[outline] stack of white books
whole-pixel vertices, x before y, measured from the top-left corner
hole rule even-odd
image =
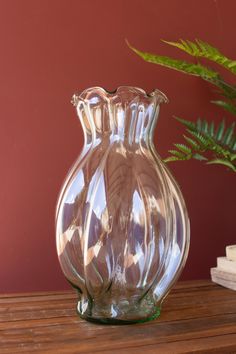
[[[213,268],[211,268],[211,277],[212,281],[218,284],[233,290],[236,290],[236,245],[226,246],[226,257],[218,257],[217,260],[217,267]]]

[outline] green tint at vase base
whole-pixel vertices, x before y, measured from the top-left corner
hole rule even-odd
[[[88,301],[85,299],[81,299],[78,303],[77,308],[77,312],[81,318],[91,322],[103,324],[122,325],[137,323],[141,323],[153,320],[159,317],[161,311],[160,306],[153,305],[153,300],[149,296],[144,298],[141,302],[131,303],[125,300],[117,304],[112,304],[104,306],[104,303],[96,303],[96,304],[92,301]]]
[[[156,313],[149,317],[137,320],[123,320],[108,318],[100,318],[86,317],[80,314],[79,315],[81,318],[87,321],[99,324],[110,325],[128,325],[138,323],[142,323],[146,322],[151,321],[159,317],[161,313],[161,311],[159,307],[156,308]]]

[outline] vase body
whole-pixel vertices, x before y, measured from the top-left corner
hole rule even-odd
[[[59,196],[56,215],[56,239],[59,261],[64,274],[73,287],[78,290],[78,298],[77,311],[81,317],[87,320],[108,323],[130,323],[150,320],[158,316],[162,301],[179,275],[186,260],[189,244],[189,222],[183,197],[174,179],[155,151],[152,138],[161,102],[166,101],[166,98],[158,89],[149,94],[138,88],[124,86],[111,93],[97,87],[84,90],[81,95],[73,95],[73,100],[84,131],[84,147],[78,159],[67,176]]]

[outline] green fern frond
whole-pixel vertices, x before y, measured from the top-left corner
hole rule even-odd
[[[205,120],[203,120],[202,123],[202,130],[201,128],[202,132],[207,133],[208,131],[208,122]]]
[[[170,45],[178,48],[184,51],[190,55],[199,58],[205,58],[218,64],[222,66],[226,69],[230,71],[234,74],[236,74],[236,60],[232,60],[223,55],[218,49],[203,41],[196,39],[194,43],[186,39],[185,41],[181,39],[180,42],[176,42],[162,41]],[[209,80],[202,77],[202,78],[210,82],[215,85],[220,89],[220,93],[224,96],[230,99],[236,99],[236,87],[229,84],[223,80],[223,78],[219,75]],[[227,109],[226,105],[222,108]]]
[[[174,156],[181,160],[183,160],[187,159],[187,156],[183,153],[179,151],[175,150],[169,150],[170,153]]]
[[[178,161],[182,161],[182,159],[180,159],[174,156],[171,156],[163,160],[165,163],[173,162]]]
[[[222,77],[219,74],[219,73],[198,63],[196,64],[180,60],[174,59],[169,57],[157,55],[141,51],[137,49],[132,46],[126,41],[128,46],[132,50],[144,60],[146,61],[172,69],[182,72],[186,74],[197,76],[201,77],[202,79],[209,82],[217,87],[221,94],[229,99],[233,99],[236,98],[236,87],[233,86],[224,81]],[[192,53],[196,53],[199,52],[199,47],[197,50],[197,44],[190,42],[188,42],[189,48],[192,48]],[[169,44],[176,42],[168,42]],[[181,42],[179,45],[181,46]]]
[[[235,125],[234,123],[226,128],[224,120],[217,126],[213,123],[199,118],[196,122],[193,122],[176,117],[179,122],[184,125],[189,136],[184,134],[185,144],[179,143],[174,145],[175,149],[168,151],[172,155],[165,159],[165,162],[189,160],[190,159],[196,159],[202,161],[206,161],[210,164],[220,164],[225,166],[236,172],[236,142]],[[225,99],[213,101],[211,102],[226,110],[232,114],[236,115],[236,85],[232,85],[228,83],[220,76],[218,72],[199,63],[197,64],[175,59],[165,56],[161,56],[149,53],[143,52],[133,47],[127,42],[128,46],[145,61],[153,63],[191,75],[198,76],[216,86],[218,91]],[[196,40],[192,42],[188,40],[181,40],[178,42],[165,42],[184,51],[190,55],[199,58],[205,58],[218,64],[235,74],[236,74],[236,61],[230,59],[225,56],[216,48],[200,40]]]
[[[236,154],[231,154],[231,158],[230,156],[231,161],[232,161],[236,160]]]
[[[201,146],[206,147],[204,146],[211,145],[216,145],[220,143],[223,146],[228,148],[232,150],[236,142],[236,135],[234,134],[235,126],[235,121],[225,130],[225,124],[224,120],[219,123],[218,127],[215,127],[214,122],[209,123],[205,120],[198,119],[196,123],[191,121],[185,120],[176,116],[175,119],[185,126],[187,129],[187,131],[197,139],[200,140]]]
[[[201,77],[205,80],[210,81],[215,80],[219,78],[219,74],[213,70],[209,69],[206,67],[200,64],[195,64],[180,60],[170,58],[170,57],[165,56],[161,56],[145,52],[143,52],[135,48],[128,43],[127,43],[132,50],[144,60],[148,62],[149,62],[163,66],[182,72],[192,75]]]
[[[222,66],[233,73],[234,74],[236,74],[236,61],[228,58],[224,55],[216,48],[205,42],[201,40],[197,39],[193,42],[186,40],[185,41],[181,39],[179,42],[176,42],[162,41],[170,45],[178,48],[184,51],[190,55],[196,57],[200,57],[205,58],[214,62]]]
[[[229,145],[230,148],[234,151],[236,151],[236,136],[234,136],[234,138],[233,136]]]
[[[214,152],[226,158],[227,157],[229,158],[233,151],[231,147],[232,143],[235,138],[234,133],[235,123],[232,123],[225,132],[225,124],[224,119],[219,125],[215,132],[213,124],[206,124],[208,123],[199,119],[196,124],[194,128],[188,129],[187,130],[190,134],[196,138],[200,144],[203,150],[209,150]]]
[[[210,144],[208,139],[197,131],[192,131],[194,130],[187,129],[188,134],[189,133],[196,138],[199,143],[203,149],[207,149],[207,148]]]
[[[214,159],[205,163],[210,164],[220,164],[225,166],[231,169],[235,172],[236,172],[236,166],[232,163],[229,161],[225,159]]]
[[[222,142],[224,145],[228,145],[230,143],[233,136],[235,126],[235,122],[234,121],[231,125],[231,126],[228,127],[223,138],[222,137]]]
[[[216,140],[220,141],[222,139],[225,127],[225,124],[224,119],[219,125],[219,126],[215,134],[215,136]]]
[[[236,154],[232,148],[234,145],[236,151],[236,136],[234,135],[235,123],[232,123],[225,131],[225,124],[224,119],[216,128],[213,122],[210,123],[205,120],[198,119],[196,123],[177,117],[175,117],[178,121],[186,127],[186,131],[193,137],[182,135],[189,146],[182,144],[173,144],[177,150],[169,150],[171,156],[166,159],[166,162],[194,159],[212,164],[220,164],[226,166],[232,170],[236,169],[234,162],[236,159]],[[208,157],[204,156],[205,153],[211,153],[214,157],[209,161]]]
[[[221,107],[225,110],[235,115],[236,115],[236,106],[233,104],[232,103],[220,100],[215,100],[217,101],[211,101],[211,103],[213,103]]]
[[[187,155],[191,154],[192,151],[190,150],[192,149],[187,146],[183,144],[175,144],[173,145],[185,154]]]
[[[182,153],[182,152],[175,150],[169,150],[169,153],[172,155],[170,156],[165,159],[164,158],[164,162],[171,162],[180,161],[184,161],[188,160],[192,158],[192,154],[188,154],[188,155]]]
[[[196,153],[192,155],[193,158],[200,161],[207,161],[208,159],[201,154],[197,153]]]
[[[212,80],[211,83],[217,86],[219,90],[215,91],[218,93],[231,100],[236,99],[236,87],[233,85],[231,85],[226,82],[220,77],[219,78]]]
[[[191,121],[187,120],[184,119],[176,116],[173,117],[179,122],[184,125],[188,128],[191,129],[195,129],[195,123]]]
[[[200,150],[201,149],[200,145],[195,142],[197,141],[194,141],[194,140],[190,138],[185,135],[183,135],[183,136],[188,143],[189,143],[190,147],[194,149],[196,151]]]

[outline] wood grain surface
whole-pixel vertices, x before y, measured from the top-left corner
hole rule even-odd
[[[156,353],[163,354],[168,353],[172,354],[179,353],[219,353],[236,354],[236,292],[222,287],[209,281],[179,282],[165,300],[160,317],[153,321],[141,324],[121,326],[102,325],[94,324],[81,320],[76,313],[77,295],[72,291],[68,292],[49,292],[0,295],[0,354],[27,353],[109,353],[117,354],[131,353]]]

